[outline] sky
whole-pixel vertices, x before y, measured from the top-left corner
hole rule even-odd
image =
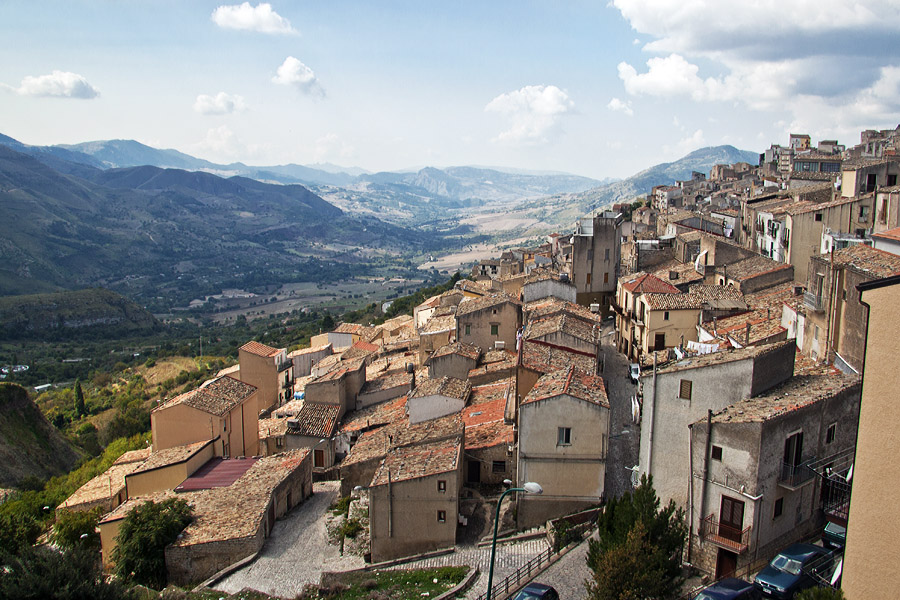
[[[470,2],[295,0],[225,4],[200,0],[3,0],[0,4],[0,132],[34,146],[111,139],[133,139],[155,147],[174,149],[216,162],[239,161],[253,165],[330,163],[376,171],[432,166],[477,165],[568,172],[597,178],[622,177],[704,146],[726,144],[758,152],[796,132],[856,145],[860,130],[893,128],[900,124],[900,0],[621,0],[536,2],[498,0]]]

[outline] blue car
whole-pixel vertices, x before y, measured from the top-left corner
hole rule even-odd
[[[762,597],[761,591],[752,584],[743,580],[735,578],[725,578],[708,587],[700,592],[693,600],[760,600]]]
[[[818,585],[813,575],[827,576],[833,561],[831,552],[823,547],[804,543],[797,543],[780,552],[754,579],[754,584],[762,591],[765,596],[772,597],[782,600],[790,600],[797,592]]]
[[[539,583],[530,583],[517,594],[513,600],[559,600],[559,596],[556,590],[551,586]]]

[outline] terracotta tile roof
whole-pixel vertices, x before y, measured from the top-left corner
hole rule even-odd
[[[790,173],[789,178],[792,180],[803,180],[826,181],[834,180],[840,173],[818,172],[807,171],[805,172],[794,172]]]
[[[738,281],[745,281],[762,275],[781,270],[792,269],[792,265],[788,263],[780,263],[764,256],[756,255],[736,262],[728,265],[725,269],[725,275],[730,279]]]
[[[481,355],[481,349],[475,345],[463,342],[456,342],[442,346],[435,351],[430,358],[432,359],[455,354],[477,361]]]
[[[553,398],[563,395],[568,395],[586,402],[609,408],[609,402],[607,396],[605,383],[601,377],[584,373],[572,366],[543,376],[537,381],[532,389],[522,401],[521,405]]]
[[[680,293],[679,294],[661,293],[644,293],[641,297],[641,302],[644,302],[652,310],[698,310],[702,308],[703,304],[703,299],[697,295]]]
[[[834,253],[835,264],[849,266],[876,279],[884,278],[900,273],[900,256],[862,244],[855,244],[839,250]],[[823,255],[826,260],[830,260],[830,255]]]
[[[369,429],[373,427],[379,427],[387,424],[405,421],[407,397],[405,395],[396,399],[347,413],[340,427],[340,433],[346,433]]]
[[[248,353],[264,357],[271,357],[277,355],[281,350],[269,346],[255,341],[250,341],[241,346],[239,350],[242,350]]]
[[[477,298],[467,299],[462,301],[457,308],[457,316],[461,316],[470,314],[496,306],[508,303],[516,306],[520,306],[520,302],[511,296],[504,294],[495,294]]]
[[[900,157],[893,157],[876,158],[860,157],[847,160],[842,163],[842,170],[849,171],[873,166],[877,166],[893,162],[897,162],[900,158]]]
[[[526,277],[524,283],[527,285],[533,283],[549,280],[561,281],[561,274],[558,270],[549,268],[534,268]],[[566,274],[564,284],[573,285],[569,279],[568,274]]]
[[[425,324],[420,331],[420,335],[440,333],[455,330],[456,326],[456,317],[452,314],[442,316],[432,315]]]
[[[592,344],[598,343],[600,332],[600,322],[590,324],[581,318],[569,316],[567,313],[563,313],[543,318],[530,320],[523,334],[526,339],[537,339],[557,333],[564,333]]]
[[[720,300],[743,301],[744,295],[736,288],[732,286],[711,285],[703,284],[690,285],[689,293],[705,301],[716,301]]]
[[[675,235],[677,236],[675,237],[685,243],[698,242],[702,239],[702,233],[699,231],[691,231]]]
[[[74,508],[82,506],[87,507],[93,505],[105,505],[106,511],[115,508],[109,504],[125,487],[125,477],[139,468],[144,461],[150,456],[150,448],[127,452],[118,459],[103,473],[96,476],[84,484],[58,506],[57,510]]]
[[[362,433],[347,455],[341,462],[342,467],[383,458],[391,448],[401,447],[421,444],[426,442],[461,437],[464,431],[464,425],[460,413],[455,413],[446,416],[414,424],[410,424],[404,413],[403,419]]]
[[[455,285],[455,289],[479,295],[483,295],[489,292],[483,285],[464,279],[463,280],[457,281]]]
[[[508,396],[515,394],[515,386],[514,379],[510,378],[493,384],[473,387],[471,404],[463,410],[462,418],[465,425],[465,446],[467,450],[474,450],[502,445],[507,446],[513,444],[513,423],[507,424],[504,419]]]
[[[338,327],[334,329],[333,333],[355,334],[357,335],[361,334],[362,330],[364,329],[364,325],[353,323],[340,323]]]
[[[342,360],[331,370],[319,377],[309,382],[310,384],[327,381],[334,381],[338,380],[351,372],[365,368],[364,360],[360,358],[347,360]]]
[[[517,354],[512,349],[501,349],[499,350],[490,350],[483,356],[479,365],[469,371],[468,377],[471,378],[490,373],[494,373],[514,369],[517,364]]]
[[[254,394],[257,388],[250,384],[237,380],[230,376],[224,376],[209,381],[198,388],[175,397],[156,407],[153,411],[160,411],[179,404],[183,404],[215,416],[222,416]]]
[[[900,241],[900,227],[878,233],[873,233],[872,236],[874,238],[879,238],[883,239],[896,241]]]
[[[213,440],[206,440],[182,446],[164,449],[152,452],[148,458],[136,469],[132,473],[140,473],[184,462],[191,458],[213,442]]]
[[[740,423],[753,422],[764,422],[835,396],[854,386],[860,386],[860,378],[855,375],[847,375],[833,368],[831,372],[806,375],[796,375],[784,383],[771,389],[759,396],[742,400],[713,415],[713,422],[718,423],[736,422]]]
[[[461,400],[466,401],[471,393],[471,384],[466,380],[461,380],[454,377],[446,376],[439,379],[428,379],[418,380],[415,388],[409,396],[410,399],[422,398],[428,396],[439,395]]]
[[[527,303],[523,308],[528,320],[533,320],[558,314],[567,314],[571,316],[577,317],[590,323],[600,323],[602,319],[600,315],[593,313],[586,307],[556,298],[551,297]]]
[[[258,428],[260,441],[261,440],[272,437],[276,437],[283,436],[287,430],[287,418],[283,416],[284,417],[275,417],[260,419],[258,421]]]
[[[627,276],[621,286],[628,291],[637,294],[650,293],[673,294],[678,294],[679,290],[672,285],[649,273],[638,273],[638,274]]]
[[[793,215],[800,215],[818,211],[855,202],[858,202],[858,198],[850,198],[838,197],[831,201],[819,203],[805,201],[796,203],[787,208],[787,213]]]
[[[522,364],[527,368],[542,373],[550,373],[557,370],[566,368],[573,364],[585,372],[594,372],[596,358],[561,347],[541,344],[534,340],[523,340],[523,353]]]
[[[382,350],[379,346],[360,340],[355,343],[341,355],[342,360],[350,360],[356,358],[365,358]]]
[[[382,463],[376,470],[371,483],[371,487],[387,484],[389,480],[393,483],[450,472],[458,469],[462,446],[462,438],[451,439],[394,449],[385,457]]]
[[[674,260],[659,267],[652,275],[664,282],[675,286],[697,281],[702,281],[705,277],[696,270],[692,262],[682,263]],[[677,274],[673,280],[670,276],[673,272]]]
[[[412,381],[412,374],[408,373],[404,370],[396,370],[384,373],[374,378],[367,380],[360,391],[360,395],[402,387],[408,388]]]
[[[794,339],[781,342],[756,346],[752,346],[736,349],[726,349],[707,354],[692,356],[680,359],[673,355],[670,362],[663,364],[657,363],[657,373],[662,374],[683,371],[715,365],[761,357],[781,349],[786,345],[795,344]]]
[[[287,424],[286,433],[311,437],[330,438],[334,434],[341,409],[340,405],[323,403],[305,402],[299,413],[293,419],[289,419]]]
[[[288,358],[292,358],[298,356],[326,351],[326,352],[331,350],[331,343],[328,344],[306,348],[293,351],[288,354]]]

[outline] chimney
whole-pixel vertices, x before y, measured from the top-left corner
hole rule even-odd
[[[746,339],[745,346],[749,345],[750,341],[751,322],[750,324],[749,320],[747,323],[746,321]]]
[[[409,392],[412,393],[416,387],[415,368],[414,363],[407,363],[406,368],[407,373],[411,375],[411,378]]]

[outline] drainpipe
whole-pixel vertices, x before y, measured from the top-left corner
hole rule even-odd
[[[700,518],[703,519],[705,512],[705,507],[706,491],[709,474],[710,451],[711,441],[711,423],[713,411],[709,408],[707,416],[707,435],[705,444],[704,465],[703,476],[701,488],[700,509]]]
[[[651,473],[653,450],[653,435],[655,415],[655,407],[657,395],[657,355],[655,351],[653,354],[653,393],[651,397],[649,421],[648,438],[649,442],[648,447],[648,456],[646,468],[646,472],[649,476]]]
[[[393,503],[392,486],[391,473],[389,468],[388,471],[388,481],[387,485],[388,493],[389,506],[388,523],[388,536],[392,538],[393,536]]]
[[[694,510],[693,466],[693,455],[692,424],[688,424],[689,434],[689,475],[688,488],[689,494],[688,499],[689,533],[688,531],[687,563],[692,565],[692,547],[694,515]]]
[[[828,312],[826,316],[826,332],[825,345],[824,349],[825,353],[824,362],[828,364],[831,350],[831,334],[832,316],[834,311],[835,280],[837,275],[837,271],[834,260],[834,245],[832,244],[830,253],[831,271],[831,278],[828,307]]]

